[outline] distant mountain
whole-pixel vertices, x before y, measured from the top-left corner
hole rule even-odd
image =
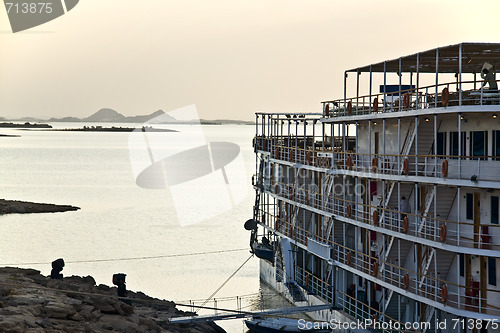
[[[176,123],[177,121],[175,118],[167,114],[162,110],[159,110],[149,115],[141,116],[126,117],[128,118],[130,122],[143,123],[148,121],[151,123]],[[161,116],[161,118],[157,119],[156,120],[151,122],[150,120]]]
[[[98,111],[90,116],[86,118],[81,119],[81,121],[88,122],[126,122],[126,117],[123,115],[114,110],[107,108],[103,108]]]
[[[38,118],[28,117],[22,117],[24,118],[17,119],[17,121],[30,122],[42,122],[44,121]]]
[[[208,120],[202,119],[201,123],[203,124],[205,122],[210,123],[229,124],[249,125],[255,125],[255,122],[253,121],[236,120],[226,119],[222,119]]]
[[[148,121],[159,116],[162,116],[162,123],[173,123],[177,122],[175,118],[165,114],[164,111],[160,110],[148,115],[143,115],[131,116],[127,117],[116,111],[112,109],[108,108],[103,108],[98,111],[90,116],[82,119],[74,117],[56,118],[52,118],[47,121],[50,122],[98,122],[121,123],[143,123]]]
[[[46,122],[80,122],[81,120],[80,118],[72,117],[65,117],[63,118],[51,118]]]
[[[85,122],[94,123],[98,122],[117,123],[137,123],[160,124],[170,124],[174,123],[181,124],[195,124],[200,123],[206,125],[213,125],[236,124],[247,125],[256,124],[252,121],[224,119],[209,120],[205,119],[198,119],[180,121],[167,114],[162,109],[147,115],[125,116],[115,110],[108,108],[103,108],[86,118],[69,117],[57,118],[52,118],[45,120],[27,117],[18,119],[12,119],[9,121],[36,122]],[[0,116],[0,121],[6,121],[8,120]]]

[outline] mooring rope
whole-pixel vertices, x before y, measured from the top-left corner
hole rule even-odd
[[[201,307],[205,306],[217,293],[219,291],[228,283],[231,278],[235,276],[238,271],[252,258],[254,254],[253,253],[232,273],[212,294],[202,303]],[[195,313],[196,313],[200,310],[198,309]]]
[[[166,258],[181,257],[201,255],[222,253],[235,252],[241,251],[248,250],[248,248],[241,248],[239,249],[235,249],[214,251],[200,252],[180,254],[161,255],[153,256],[130,257],[122,258],[97,259],[81,260],[65,261],[66,264],[81,263],[111,262],[116,261],[125,261],[138,260],[155,259]],[[29,263],[4,263],[0,264],[0,266],[16,266],[39,265],[50,265],[52,262],[33,262]]]

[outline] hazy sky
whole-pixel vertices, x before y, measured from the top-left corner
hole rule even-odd
[[[499,0],[472,1],[468,0],[377,1],[369,0],[158,0],[81,0],[75,8],[61,17],[45,24],[17,34],[11,32],[4,6],[0,8],[0,116],[7,117],[31,116],[36,117],[87,116],[104,107],[112,108],[125,115],[148,114],[160,109],[167,111],[194,103],[203,118],[253,119],[255,111],[320,112],[320,101],[343,97],[343,70],[438,47],[468,41],[500,42]]]

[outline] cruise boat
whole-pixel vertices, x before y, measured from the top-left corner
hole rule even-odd
[[[499,216],[500,179],[500,97],[495,76],[495,67],[500,67],[500,43],[459,43],[346,70],[343,77],[344,87],[339,99],[324,101],[317,113],[257,113],[254,144],[256,167],[253,183],[256,194],[253,218],[255,225],[272,246],[274,260],[260,259],[260,279],[299,305],[332,304],[336,311],[325,310],[314,315],[314,320],[342,323],[366,323],[356,327],[367,331],[470,332],[498,332],[500,323],[500,239]],[[337,331],[360,331],[343,325]]]

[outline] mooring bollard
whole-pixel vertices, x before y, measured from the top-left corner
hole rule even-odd
[[[60,273],[63,269],[65,265],[64,260],[61,258],[58,259],[52,262],[51,279],[63,279],[63,274]]]

